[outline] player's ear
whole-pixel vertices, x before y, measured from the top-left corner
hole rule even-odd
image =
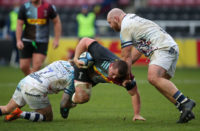
[[[118,16],[114,16],[114,22],[118,23],[119,21],[119,17]]]

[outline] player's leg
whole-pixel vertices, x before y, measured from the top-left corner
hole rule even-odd
[[[173,96],[178,90],[174,84],[170,81],[168,79],[164,78],[166,71],[165,69],[159,66],[155,65],[149,65],[148,74],[148,81],[154,86],[167,98],[173,103],[174,103],[175,105],[176,101],[173,97]]]
[[[20,82],[16,89],[13,95],[11,100],[10,101],[7,105],[3,107],[3,111],[4,109],[3,113],[8,114],[10,114],[5,116],[5,121],[11,121],[16,119],[19,118],[19,114],[22,112],[19,110],[13,110],[17,108],[17,109],[23,107],[26,103],[23,98],[20,87],[21,86]]]
[[[34,112],[30,112],[22,111],[21,115],[20,113],[20,118],[21,118],[36,122],[39,121],[52,121],[53,118],[52,109],[47,95],[44,94],[37,90],[33,87],[25,85],[22,89],[22,95],[25,101],[29,106],[32,109],[36,111]],[[29,90],[26,89],[29,88]]]
[[[41,67],[45,60],[46,56],[42,54],[37,53],[33,53],[32,62],[32,72],[38,71]]]
[[[40,109],[35,109],[35,112],[21,111],[20,115],[19,116],[20,118],[28,120],[35,122],[46,121],[52,121],[53,119],[53,115],[51,105],[48,105],[47,107]]]
[[[79,67],[74,66],[75,71],[74,78],[75,92],[72,97],[72,102],[75,103],[80,104],[88,102],[90,98],[91,94],[91,90],[92,86],[90,76],[89,78],[90,74],[89,74],[87,69],[77,68]]]
[[[34,52],[32,58],[32,72],[38,71],[41,67],[45,60],[47,54],[48,44],[49,43],[35,43],[34,47],[34,51],[32,52]]]
[[[19,107],[19,106],[11,97],[11,99],[8,104],[4,106],[0,106],[0,116],[8,114],[12,112],[15,108]]]
[[[181,123],[186,123],[191,120],[195,118],[194,113],[193,115],[192,109],[195,105],[195,103],[194,101],[187,98],[179,91],[173,83],[164,77],[165,75],[162,73],[166,72],[165,70],[158,66],[152,65],[149,67],[148,76],[152,76],[150,78],[148,77],[150,83],[156,87],[161,93],[173,103],[174,103],[181,113],[181,115],[178,121],[176,122]],[[154,74],[158,73],[157,74],[157,75]]]
[[[73,103],[82,104],[88,102],[90,98],[91,94],[91,92],[92,84],[91,84],[87,82],[81,82],[76,80],[75,83],[75,92],[72,97],[72,101]]]
[[[153,85],[167,98],[178,107],[182,107],[181,105],[188,105],[181,109],[179,108],[179,110],[183,111],[185,107],[187,107],[187,111],[184,116],[180,123],[184,123],[194,118],[194,116],[192,112],[192,108],[195,106],[195,102],[192,101],[185,97],[169,79],[174,75],[175,70],[178,57],[178,53],[172,49],[173,51],[172,50],[173,53],[166,51],[158,51],[151,57],[153,57],[151,62],[150,63],[148,71],[148,78],[149,82]],[[185,104],[188,103],[189,101],[189,104]],[[188,116],[189,114],[189,118]]]
[[[31,60],[33,59],[29,58],[20,58],[20,68],[24,74],[25,76],[31,73],[31,69],[30,64],[31,66]]]
[[[23,72],[25,75],[25,76],[31,73],[31,66],[32,56],[33,48],[31,44],[31,42],[29,42],[23,41],[24,45],[24,48],[21,50],[19,50],[20,60],[20,68]]]

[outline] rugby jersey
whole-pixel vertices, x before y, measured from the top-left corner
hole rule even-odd
[[[147,19],[142,18],[138,16],[135,14],[127,14],[123,19],[121,25],[120,37],[121,41],[121,47],[123,48],[132,45],[142,53],[147,56],[150,56],[153,51],[159,49],[167,50],[171,48],[170,47],[177,45],[173,38],[160,27],[155,23]]]
[[[53,19],[57,16],[57,12],[55,6],[45,2],[42,2],[42,3],[38,8],[31,4],[33,3],[29,2],[26,2],[21,6],[19,11],[18,18],[19,19],[24,21],[25,27],[23,34],[23,40],[26,41],[33,41],[37,42],[46,43],[49,41],[49,19]]]
[[[61,61],[56,61],[42,69],[36,72],[30,74],[20,81],[23,83],[28,85],[31,87],[33,87],[43,93],[47,94],[58,93],[59,91],[63,90],[66,92],[70,92],[72,95],[74,92],[74,69],[68,61],[59,60]]]

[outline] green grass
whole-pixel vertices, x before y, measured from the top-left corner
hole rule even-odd
[[[21,119],[9,123],[3,122],[4,117],[0,117],[0,131],[10,131],[14,130],[16,131],[20,130],[21,131],[26,130],[30,131],[34,130],[38,130],[45,131],[43,130],[53,131],[57,130],[80,131],[143,131],[175,131],[179,130],[184,131],[189,131],[187,130],[195,131],[200,130],[200,69],[196,69],[180,68],[176,70],[176,75],[172,80],[183,93],[196,101],[197,105],[193,110],[197,118],[186,124],[175,124],[179,116],[179,113],[175,107],[166,99],[152,86],[147,82],[147,67],[135,67],[133,70],[137,80],[142,102],[141,114],[147,119],[145,122],[140,121],[132,122],[133,112],[130,97],[126,91],[126,90],[118,86],[114,86],[110,84],[100,84],[92,89],[92,95],[91,99],[88,103],[80,105],[70,111],[69,118],[66,120],[61,118],[59,111],[59,105],[62,93],[57,94],[53,95],[49,95],[50,100],[53,108],[54,118],[54,122],[46,122],[36,123]],[[13,93],[17,84],[23,75],[19,69],[8,67],[0,67],[0,105],[7,104]],[[30,111],[27,105],[22,109]]]

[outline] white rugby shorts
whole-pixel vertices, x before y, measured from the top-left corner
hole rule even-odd
[[[155,50],[150,59],[150,61],[149,65],[154,65],[152,64],[160,66],[166,70],[168,75],[170,75],[172,77],[174,76],[176,68],[176,65],[178,60],[179,54],[179,50],[177,45],[172,47],[172,48],[175,49],[175,52],[169,53],[169,50]]]
[[[23,105],[28,104],[31,109],[41,109],[46,107],[50,105],[50,103],[47,95],[45,95],[33,87],[23,82],[20,82],[17,87],[12,97],[15,102],[20,106],[25,106]]]

